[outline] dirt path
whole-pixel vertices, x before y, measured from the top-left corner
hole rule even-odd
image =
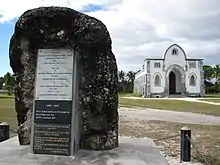
[[[205,124],[220,125],[220,117],[213,116],[209,115],[199,114],[187,112],[179,112],[164,110],[159,110],[147,108],[128,108],[120,107],[119,111],[120,117],[123,120],[153,120],[166,121],[182,123],[197,124]]]
[[[192,98],[188,97],[178,98],[165,98],[167,97],[163,98],[150,98],[134,97],[130,96],[128,97],[122,97],[128,99],[133,99],[135,100],[140,99],[144,100],[142,99],[149,100],[179,100],[183,101],[196,102],[209,104],[216,105],[220,105],[220,103],[209,101],[201,100],[204,99],[204,98]],[[218,98],[205,98],[205,99],[209,100],[207,99],[214,99],[212,100],[216,99],[220,99]]]

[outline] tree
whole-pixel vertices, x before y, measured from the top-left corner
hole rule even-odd
[[[206,92],[209,93],[219,93],[220,91],[220,65],[211,66],[209,65],[204,65],[203,68],[204,72],[205,84]],[[216,80],[216,81],[214,84],[212,80]]]
[[[118,72],[119,82],[119,92],[133,92],[134,82],[136,72],[130,71],[126,72],[122,70]]]
[[[213,67],[209,65],[204,65],[203,67],[204,75],[204,79],[210,81],[211,81],[212,78],[213,80],[214,71]]]
[[[124,92],[125,82],[125,77],[126,73],[122,70],[121,71],[120,70],[118,74],[119,82],[119,91]]]
[[[9,95],[11,95],[13,93],[15,82],[14,75],[11,75],[8,71],[3,78],[4,82],[5,86],[4,84],[4,89],[7,90]]]
[[[123,82],[125,80],[125,76],[126,74],[122,69],[121,72],[120,70],[118,74],[119,80],[119,82]]]
[[[213,70],[214,74],[213,72],[214,76],[212,77],[215,77],[218,84],[220,83],[220,65],[215,65],[213,69],[214,71]]]
[[[128,81],[130,82],[134,81],[135,77],[135,75],[136,73],[132,71],[129,71],[127,74]]]
[[[0,77],[0,89],[4,88],[3,87],[4,82],[4,78],[2,77]]]
[[[214,69],[214,76],[213,76],[216,80],[215,89],[218,94],[220,91],[220,65],[215,65],[213,69]]]
[[[128,81],[127,86],[128,92],[132,92],[133,91],[134,83],[135,75],[136,73],[132,71],[129,71],[126,75]]]

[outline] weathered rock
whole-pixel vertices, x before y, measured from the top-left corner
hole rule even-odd
[[[37,55],[38,49],[43,47],[48,48],[73,48],[79,52],[80,65],[79,96],[79,107],[82,112],[81,121],[82,119],[83,133],[81,143],[82,148],[99,150],[106,149],[111,149],[118,146],[118,97],[117,93],[118,89],[118,83],[116,59],[111,49],[111,39],[106,27],[101,21],[76,11],[69,8],[57,7],[42,7],[26,11],[19,19],[16,23],[15,30],[10,42],[10,64],[15,74],[16,81],[15,90],[15,105],[17,113],[19,140],[20,144],[30,144],[30,136],[34,89],[35,74]]]

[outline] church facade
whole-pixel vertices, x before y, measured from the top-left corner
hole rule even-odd
[[[134,83],[134,93],[142,96],[143,97],[156,97],[183,96],[188,97],[192,96],[197,97],[203,97],[205,94],[204,80],[203,67],[203,59],[191,59],[187,58],[186,54],[182,48],[178,44],[173,44],[166,50],[163,58],[159,59],[148,58],[144,61],[144,65],[142,66],[142,70],[136,73]]]

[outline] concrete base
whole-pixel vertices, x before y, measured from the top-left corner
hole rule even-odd
[[[120,138],[120,146],[112,150],[104,151],[90,151],[82,150],[78,151],[75,157],[54,156],[46,155],[34,155],[29,153],[29,146],[19,146],[17,137],[15,137],[1,143],[0,144],[0,165],[168,165],[166,160],[160,153],[151,139],[138,139],[124,138]]]

